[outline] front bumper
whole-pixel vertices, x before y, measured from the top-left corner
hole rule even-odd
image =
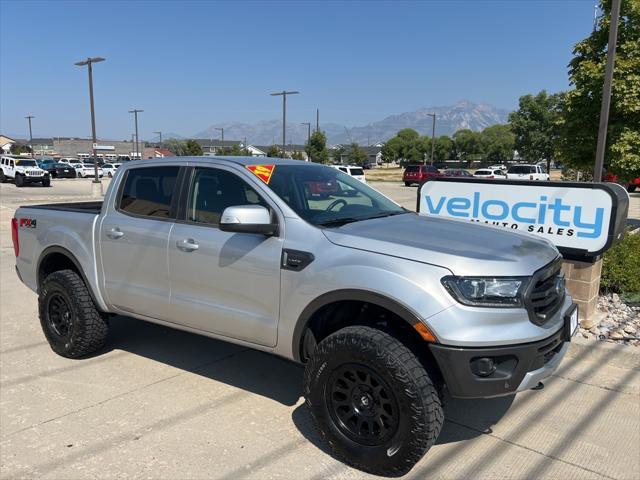
[[[568,335],[566,329],[562,327],[552,335],[540,341],[525,344],[487,348],[468,348],[454,347],[438,344],[431,344],[430,348],[439,366],[448,389],[453,397],[462,398],[484,398],[508,395],[535,387],[538,382],[550,376],[557,368],[568,348]],[[486,377],[478,374],[479,359],[491,359],[495,366],[495,371]]]
[[[48,175],[34,176],[30,176],[24,175],[22,176],[24,183],[40,183],[44,181],[45,179],[49,179],[51,177]]]

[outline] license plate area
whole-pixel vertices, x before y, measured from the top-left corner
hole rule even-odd
[[[574,303],[566,313],[564,317],[565,327],[565,340],[570,341],[573,336],[577,332],[578,326],[578,306]]]

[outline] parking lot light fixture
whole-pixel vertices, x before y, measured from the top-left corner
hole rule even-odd
[[[139,145],[138,124],[138,113],[140,113],[144,111],[145,110],[138,109],[134,109],[129,111],[129,113],[133,113],[134,115],[135,127],[135,155],[136,159],[142,159],[142,156],[139,149]]]
[[[31,151],[31,158],[35,158],[35,153],[33,147],[33,143],[32,138],[33,140],[32,133],[32,119],[36,117],[32,115],[28,115],[23,118],[28,119],[29,129],[30,144],[29,144]]]
[[[93,91],[92,68],[92,64],[107,60],[102,57],[89,57],[85,60],[74,63],[77,66],[87,66],[88,68],[89,91],[90,97],[91,123],[92,123],[92,152],[94,164],[94,178],[93,182],[97,184],[101,183],[99,178],[98,171],[96,148],[97,144],[95,120],[94,98]]]
[[[162,132],[160,131],[156,131],[151,133],[159,135],[159,148],[162,149]]]
[[[282,149],[283,155],[285,155],[286,145],[286,99],[287,95],[292,95],[299,94],[299,91],[288,91],[284,90],[281,92],[270,93],[271,96],[283,96],[283,121],[282,144]]]

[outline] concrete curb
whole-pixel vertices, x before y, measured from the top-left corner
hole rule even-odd
[[[640,348],[579,337],[573,337],[567,352],[567,357],[588,357],[591,361],[604,362],[610,365],[630,370],[640,371]]]

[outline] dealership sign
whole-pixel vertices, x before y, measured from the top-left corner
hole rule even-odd
[[[475,179],[439,178],[425,183],[418,189],[418,211],[421,215],[448,217],[536,235],[552,241],[566,257],[597,257],[623,236],[628,208],[629,198],[625,189],[616,184],[516,181]]]

